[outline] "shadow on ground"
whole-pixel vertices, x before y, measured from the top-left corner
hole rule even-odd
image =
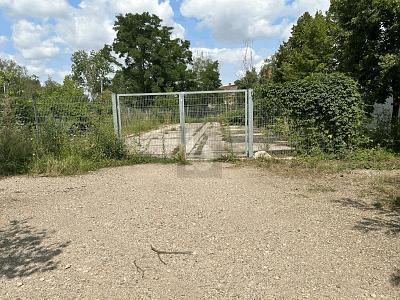
[[[392,273],[391,282],[394,286],[400,287],[400,269],[397,269],[393,275]]]
[[[54,259],[62,253],[63,249],[69,245],[69,242],[63,243],[45,243],[49,238],[50,233],[46,230],[39,230],[29,225],[27,220],[11,221],[7,227],[0,228],[0,279],[3,275],[8,278],[21,277],[28,276],[37,272],[44,272],[56,269],[60,263]]]
[[[335,203],[338,203],[345,207],[356,208],[365,211],[372,211],[376,212],[377,216],[376,217],[366,218],[366,217],[359,221],[354,227],[354,229],[359,230],[366,233],[374,231],[383,231],[388,234],[394,235],[400,234],[400,216],[399,212],[383,209],[378,209],[371,206],[361,201],[347,198],[343,198],[338,200],[334,200]]]
[[[359,209],[365,211],[376,211],[377,217],[368,218],[364,218],[355,224],[354,229],[366,233],[374,231],[383,231],[387,234],[396,235],[400,234],[400,215],[398,211],[394,211],[383,209],[375,208],[361,201],[347,198],[343,198],[338,200],[334,200],[335,203],[338,203],[345,207],[354,208]],[[392,285],[400,287],[400,269],[396,269],[392,275],[390,281]]]

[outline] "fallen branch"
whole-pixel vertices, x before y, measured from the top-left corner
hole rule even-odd
[[[134,264],[137,269],[138,272],[142,274],[141,278],[143,279],[144,277],[144,273],[145,273],[143,269],[139,266],[137,265],[136,260],[134,260]]]
[[[162,260],[161,256],[159,255],[191,255],[194,253],[191,251],[167,251],[159,250],[154,247],[151,244],[151,250],[155,252],[157,255],[159,259],[162,263],[166,265],[166,262]]]

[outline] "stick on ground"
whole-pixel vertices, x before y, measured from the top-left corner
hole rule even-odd
[[[136,262],[136,260],[134,260],[134,264],[137,269],[138,272],[142,274],[141,276],[142,280],[144,277],[144,273],[145,273],[143,269],[139,266],[138,265]]]
[[[169,255],[191,255],[194,253],[191,251],[167,251],[159,250],[154,247],[151,244],[151,250],[155,252],[157,255],[159,259],[162,263],[166,265],[166,262],[162,260],[160,255],[162,254]]]

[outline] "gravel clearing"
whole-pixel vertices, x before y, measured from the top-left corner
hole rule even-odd
[[[191,166],[161,165],[144,165],[107,169],[80,176],[54,178],[22,176],[0,179],[0,299],[197,299],[220,298],[261,299],[400,299],[400,223],[398,214],[374,209],[369,205],[374,197],[363,195],[370,187],[370,182],[384,173],[368,171],[318,176],[287,176],[249,167],[237,167],[227,164],[197,163]]]

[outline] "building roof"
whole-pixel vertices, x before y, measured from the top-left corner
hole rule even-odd
[[[239,88],[234,84],[230,83],[226,85],[222,85],[219,89],[220,90],[236,90]]]

